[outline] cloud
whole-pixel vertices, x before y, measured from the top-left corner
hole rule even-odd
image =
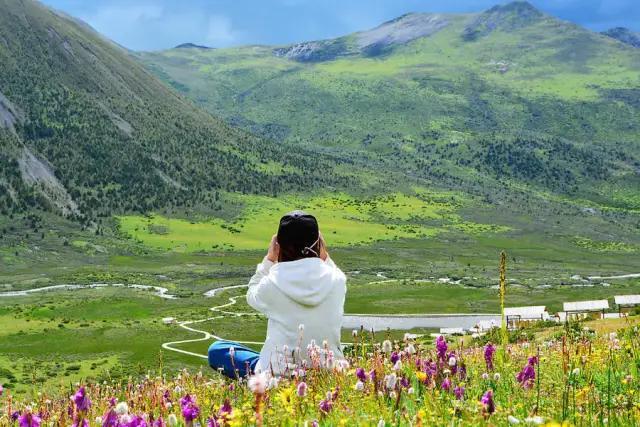
[[[205,40],[207,44],[215,47],[228,46],[237,42],[241,37],[242,33],[238,31],[234,30],[231,19],[226,16],[214,14],[209,16],[206,36]]]

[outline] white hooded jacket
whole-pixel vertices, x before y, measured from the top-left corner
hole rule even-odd
[[[274,263],[265,258],[257,267],[256,272],[249,282],[249,288],[246,296],[248,304],[268,318],[268,326],[266,339],[255,372],[271,371],[276,375],[281,375],[286,371],[288,363],[299,364],[303,358],[310,362],[307,352],[307,346],[314,339],[319,346],[326,340],[329,351],[333,352],[335,360],[344,359],[340,347],[340,339],[346,289],[346,277],[329,257],[324,261],[319,258],[305,258],[295,261]],[[304,325],[304,330],[300,330],[299,325]],[[286,356],[282,349],[288,350]]]

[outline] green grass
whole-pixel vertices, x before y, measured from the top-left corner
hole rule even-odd
[[[356,198],[343,194],[325,195],[306,198],[287,196],[278,199],[256,196],[243,196],[239,198],[245,206],[239,217],[233,221],[214,219],[203,221],[188,220],[156,216],[124,216],[119,218],[121,232],[150,247],[181,252],[190,252],[220,250],[241,250],[262,249],[277,230],[276,218],[291,210],[302,208],[314,214],[318,219],[327,243],[335,247],[365,244],[373,241],[431,237],[451,227],[468,233],[506,231],[506,227],[463,221],[456,211],[466,200],[454,193],[440,193],[418,189],[415,195],[407,195],[398,193],[369,198]]]

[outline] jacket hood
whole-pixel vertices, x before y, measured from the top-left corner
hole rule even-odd
[[[278,263],[271,268],[269,275],[277,288],[283,293],[299,304],[307,306],[316,306],[323,302],[331,292],[338,281],[344,277],[340,272],[319,258],[306,258],[295,261],[283,262]]]

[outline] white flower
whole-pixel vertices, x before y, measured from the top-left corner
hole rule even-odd
[[[333,396],[331,391],[327,391],[325,396],[326,398],[326,400],[332,400]]]
[[[511,415],[509,415],[507,419],[509,424],[520,424],[520,420],[517,418]]]
[[[501,377],[500,373],[495,372],[493,377],[495,381],[499,381]]]
[[[580,373],[580,369],[576,367],[577,368],[573,369],[572,374],[574,376],[578,376]]]
[[[448,363],[451,368],[457,364],[457,361],[455,357],[453,356],[449,358]]]
[[[389,394],[389,396],[391,399],[395,399],[397,396],[397,395],[395,391],[391,391]]]
[[[488,380],[489,378],[489,374],[485,372],[485,373],[482,374],[482,379],[484,380]]]
[[[358,332],[355,328],[353,331],[352,329],[352,337],[355,338],[358,336]]]
[[[382,344],[382,349],[384,353],[391,353],[392,349],[392,344],[390,340],[385,340]]]
[[[398,371],[402,369],[402,364],[401,360],[397,360],[393,367],[393,370]]]
[[[386,425],[385,421],[382,419],[380,419],[377,425],[377,427],[385,427]]]
[[[530,344],[528,342],[524,342],[523,344],[522,342],[522,348],[526,349],[529,348]]]
[[[533,417],[529,417],[525,419],[525,423],[529,424],[540,425],[544,424],[544,418],[540,416],[535,416]]]
[[[262,395],[266,391],[269,381],[266,371],[255,375],[251,376],[248,381],[248,386],[253,393]]]
[[[415,388],[411,387],[407,390],[407,392],[409,395],[414,394],[414,389]]]
[[[115,410],[118,415],[124,415],[128,414],[128,406],[126,402],[119,402],[116,406]]]
[[[98,425],[102,425],[102,417],[99,416],[95,418],[95,423]]]
[[[177,394],[181,394],[182,390],[180,386],[177,385],[174,389],[174,392]]]
[[[173,427],[177,425],[178,421],[176,415],[172,413],[173,414],[169,414],[167,418],[167,423],[169,427]]]
[[[364,383],[362,381],[358,380],[355,386],[355,390],[359,391],[363,391],[364,389]]]
[[[407,346],[406,351],[409,355],[415,354],[416,352],[416,350],[413,344],[411,343]]]
[[[325,340],[327,339],[323,340],[322,345],[322,347],[326,349],[327,347],[328,349],[328,345],[329,345],[327,340]]]
[[[387,389],[394,389],[396,385],[397,379],[397,377],[395,373],[391,373],[393,374],[386,375],[385,378],[385,384]]]
[[[616,339],[617,337],[617,333],[615,332],[610,332],[609,335],[609,339],[612,340]]]
[[[274,389],[278,387],[278,379],[274,377],[271,377],[269,380],[267,389]]]

